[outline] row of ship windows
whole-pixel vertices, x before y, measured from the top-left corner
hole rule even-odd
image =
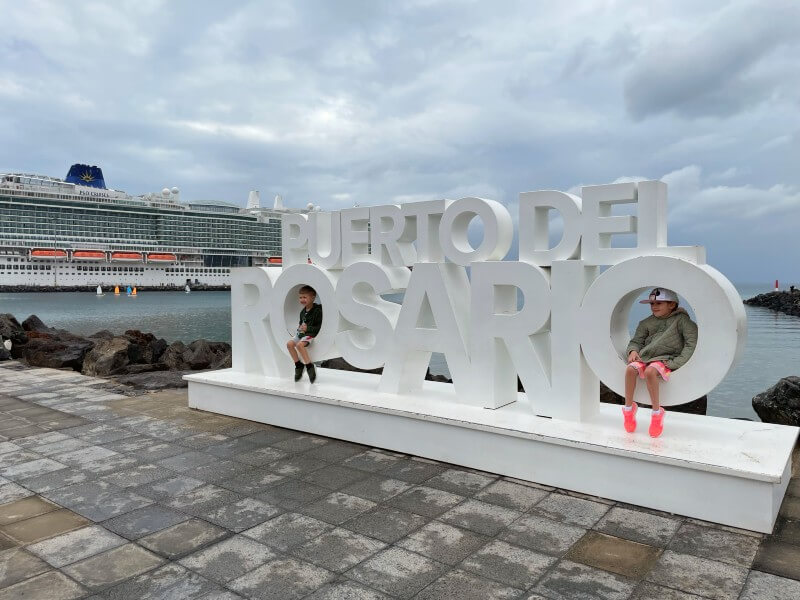
[[[161,269],[145,267],[100,267],[78,266],[73,268],[72,273],[78,272],[143,273],[151,271],[161,271]],[[222,268],[166,268],[165,273],[184,274],[200,274],[221,275],[230,273],[230,269]],[[36,265],[0,264],[0,269],[16,270],[37,271],[52,271],[52,265]]]

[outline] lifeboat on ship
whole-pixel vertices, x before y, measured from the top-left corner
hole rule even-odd
[[[64,250],[58,249],[33,249],[31,252],[31,258],[44,259],[53,259],[66,258],[68,253]]]
[[[134,252],[126,252],[116,251],[111,253],[111,261],[124,261],[129,262],[133,261],[135,262],[142,261],[142,253]]]
[[[73,260],[81,260],[98,261],[105,260],[106,257],[105,252],[101,251],[91,250],[75,250],[72,254]]]
[[[273,256],[268,258],[268,264],[273,265],[282,265],[282,257],[278,256]]]
[[[148,253],[147,258],[148,262],[173,262],[177,261],[177,257],[175,254],[167,253]]]

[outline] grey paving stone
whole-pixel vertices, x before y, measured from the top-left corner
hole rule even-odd
[[[295,436],[272,444],[272,446],[280,450],[291,453],[302,453],[325,445],[330,441],[326,438],[322,438],[318,436],[305,434],[303,435]]]
[[[264,600],[293,600],[305,597],[333,579],[336,575],[326,570],[311,564],[292,558],[276,558],[228,584],[230,588],[249,597]]]
[[[427,522],[427,518],[396,508],[383,506],[379,506],[372,510],[346,522],[342,526],[348,529],[367,536],[375,538],[388,543],[393,543],[421,527]]]
[[[184,475],[212,483],[216,483],[239,475],[244,474],[253,469],[252,466],[229,460],[219,460],[208,464],[193,468],[183,472]]]
[[[382,502],[414,487],[411,483],[378,475],[368,475],[367,477],[345,487],[341,490],[345,493],[364,498],[376,502]]]
[[[166,528],[189,519],[189,516],[174,510],[155,504],[129,512],[104,522],[103,527],[130,540],[136,540],[144,536]]]
[[[219,433],[209,432],[202,432],[197,434],[181,439],[180,444],[183,446],[195,449],[201,449],[221,443],[230,439],[229,437]]]
[[[235,532],[239,532],[251,528],[280,514],[282,510],[275,506],[254,498],[244,498],[236,502],[212,509],[199,516],[215,524]]]
[[[341,573],[349,569],[386,547],[385,543],[363,536],[342,528],[336,528],[319,536],[291,551],[293,555],[331,571]]]
[[[307,482],[291,478],[286,478],[286,480],[266,489],[257,495],[257,497],[267,502],[281,507],[288,510],[295,510],[306,504],[330,494],[330,490]]]
[[[665,547],[673,537],[681,524],[679,519],[660,516],[639,510],[635,510],[615,506],[610,509],[594,527],[597,530],[607,534],[641,543],[661,547]]]
[[[464,496],[472,496],[478,492],[485,488],[496,480],[498,476],[491,476],[459,469],[449,469],[427,480],[425,484],[426,486],[447,491]]]
[[[145,497],[160,501],[182,495],[205,485],[204,481],[181,475],[158,481],[135,488],[135,493]]]
[[[28,462],[42,458],[44,456],[31,451],[20,449],[15,451],[10,452],[0,455],[0,468],[10,467],[19,464]]]
[[[609,506],[603,503],[578,498],[554,492],[534,506],[531,514],[537,514],[551,519],[586,528],[594,526],[603,516],[609,510]]]
[[[692,594],[646,582],[642,582],[637,588],[630,600],[701,600],[703,597]]]
[[[739,600],[797,600],[800,596],[800,581],[757,571],[750,571],[746,583]]]
[[[151,570],[161,564],[163,560],[154,554],[134,544],[126,544],[67,566],[62,570],[68,575],[87,588],[94,591],[109,587],[130,578]]]
[[[773,539],[769,539],[762,542],[752,566],[756,570],[767,572],[775,575],[800,580],[800,546],[786,543]]]
[[[286,457],[287,453],[271,447],[263,447],[231,456],[232,460],[253,466],[261,467]]]
[[[319,469],[329,466],[329,464],[321,460],[311,458],[301,455],[291,455],[268,464],[267,468],[273,472],[285,476],[300,477]]]
[[[167,500],[163,503],[170,507],[196,516],[200,516],[211,510],[237,501],[241,499],[240,495],[224,488],[209,484],[195,489]]]
[[[390,547],[346,572],[348,577],[384,593],[401,598],[410,598],[434,581],[448,568],[444,565],[422,556],[397,547]]]
[[[243,532],[242,535],[246,536],[285,552],[333,529],[332,525],[311,517],[297,513],[286,513]]]
[[[478,500],[503,507],[525,512],[548,495],[547,491],[519,484],[505,480],[499,480],[490,484],[474,496]]]
[[[502,540],[537,551],[558,556],[563,554],[585,534],[586,530],[581,528],[533,515],[524,516],[508,526],[498,537]]]
[[[265,469],[258,468],[239,475],[235,477],[218,482],[218,485],[225,488],[245,495],[254,496],[265,491],[270,488],[285,480],[284,476],[277,475]]]
[[[633,593],[635,582],[624,577],[591,567],[568,561],[562,560],[540,581],[534,590],[551,600],[626,600]]]
[[[139,544],[160,555],[170,559],[176,559],[230,535],[226,530],[198,519],[191,519],[137,540]]]
[[[104,475],[99,478],[101,481],[105,481],[122,488],[133,487],[146,484],[158,480],[174,476],[174,472],[154,464],[146,463],[112,473],[108,475]]]
[[[741,591],[748,573],[748,569],[703,558],[667,550],[662,555],[649,575],[647,580],[657,584],[719,600],[736,599]]]
[[[20,483],[30,490],[40,494],[53,490],[77,484],[86,482],[96,477],[95,474],[71,468],[63,468],[56,471],[52,471],[41,475],[21,480]]]
[[[326,444],[313,448],[304,453],[306,457],[324,460],[333,463],[342,461],[361,453],[365,452],[368,448],[362,445],[338,440],[331,440]]]
[[[67,439],[32,447],[32,451],[44,456],[51,456],[72,451],[86,447],[90,444],[80,439],[67,437]]]
[[[200,573],[217,582],[224,583],[241,576],[250,571],[277,557],[277,554],[266,546],[247,537],[239,536],[234,536],[185,557],[179,561],[181,565]]]
[[[647,575],[658,560],[661,550],[656,547],[594,531],[590,531],[574,545],[565,556],[567,560],[598,568],[633,579],[640,579]]]
[[[390,600],[389,597],[355,582],[343,580],[327,584],[306,598],[306,600]]]
[[[201,600],[242,600],[243,597],[231,591],[221,590],[205,594],[198,599]]]
[[[51,569],[50,565],[32,554],[20,548],[12,548],[0,552],[0,589],[7,587],[24,580],[47,571]]]
[[[64,430],[61,432],[81,439],[91,445],[104,445],[138,435],[126,429],[119,428],[106,423],[97,424],[93,423]]]
[[[369,472],[375,472],[384,471],[400,460],[399,458],[380,452],[372,450],[367,451],[344,460],[341,464],[345,466],[362,470]]]
[[[84,597],[87,591],[62,573],[55,571],[51,571],[21,582],[4,589],[0,590],[0,600],[18,600],[24,598],[54,600],[71,600]]]
[[[16,501],[34,495],[31,491],[26,488],[14,483],[9,483],[0,485],[0,505]]]
[[[61,441],[70,437],[61,432],[46,432],[35,435],[14,440],[14,442],[0,442],[0,455],[2,455],[11,452],[16,452],[22,449],[28,449],[45,444]],[[2,461],[2,457],[0,456],[0,461]]]
[[[244,440],[253,442],[259,445],[268,446],[280,441],[290,438],[296,435],[296,433],[290,430],[271,427],[267,429],[255,431],[241,436]]]
[[[238,419],[229,418],[225,418],[226,422],[219,431],[224,434],[230,437],[243,437],[255,433],[266,431],[271,431],[277,429],[269,425]]]
[[[438,521],[433,521],[397,542],[398,546],[449,565],[456,565],[490,540],[486,537],[471,531],[452,526]]]
[[[425,486],[417,486],[386,501],[386,504],[431,518],[438,517],[464,500],[463,496]]]
[[[377,504],[368,500],[339,492],[333,492],[325,497],[306,505],[299,510],[304,513],[327,522],[338,525],[372,509]]]
[[[531,587],[557,559],[553,557],[509,544],[503,541],[495,540],[486,545],[462,562],[461,568],[483,577],[495,580],[515,588],[526,589]]]
[[[411,459],[397,461],[381,472],[383,476],[389,477],[415,484],[420,484],[437,475],[445,471],[446,467],[427,461]]]
[[[151,500],[114,486],[106,482],[96,481],[88,482],[54,490],[43,494],[47,498],[95,522],[104,521],[111,518],[151,504]]]
[[[419,593],[415,598],[419,600],[512,600],[520,597],[521,591],[474,575],[460,570],[454,570],[444,575]]]
[[[147,438],[152,442],[130,452],[133,457],[145,462],[155,462],[187,453],[186,448],[176,443],[171,443]]]
[[[337,465],[330,465],[326,467],[312,472],[302,477],[300,479],[331,490],[340,490],[344,487],[364,479],[369,475],[366,472]]]
[[[522,516],[522,512],[475,500],[469,499],[439,517],[441,521],[465,528],[487,536],[493,536],[517,519]]]
[[[252,451],[258,448],[258,444],[247,441],[241,438],[232,438],[220,443],[210,445],[204,448],[203,452],[210,454],[219,458],[229,458],[241,453]]]
[[[15,481],[34,477],[62,469],[67,468],[66,464],[47,458],[43,458],[9,466],[0,466],[0,475],[10,480]]]
[[[151,438],[133,432],[129,432],[131,435],[127,437],[111,442],[102,443],[104,447],[119,453],[128,454],[152,445],[156,442]]]
[[[218,585],[203,577],[186,569],[177,563],[169,563],[159,568],[131,579],[103,592],[104,600],[188,600],[206,598],[206,595],[222,591]]]
[[[101,446],[93,445],[59,455],[58,460],[66,465],[78,468],[86,468],[88,464],[97,462],[98,460],[108,458],[119,454]]]
[[[749,568],[752,563],[760,544],[760,540],[755,537],[735,533],[711,527],[705,527],[690,523],[683,523],[668,546],[671,551],[698,556]]]
[[[184,472],[196,467],[205,465],[216,461],[216,457],[204,453],[199,451],[190,451],[159,460],[158,464],[171,470],[177,472]]]
[[[28,546],[28,550],[53,566],[59,568],[105,551],[125,544],[126,540],[97,525],[96,525],[69,532]]]

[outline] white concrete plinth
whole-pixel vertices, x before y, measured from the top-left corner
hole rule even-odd
[[[305,379],[299,383],[228,370],[188,375],[190,407],[424,457],[700,519],[761,532],[771,532],[791,475],[791,454],[799,429],[794,427],[667,412],[663,437],[652,440],[648,435],[649,410],[640,409],[638,432],[629,435],[623,430],[620,406],[602,405],[598,418],[588,422],[571,422],[535,416],[522,393],[517,402],[493,410],[456,404],[453,385],[425,381],[422,392],[409,397],[378,393],[379,376],[318,368],[319,378],[313,386]]]

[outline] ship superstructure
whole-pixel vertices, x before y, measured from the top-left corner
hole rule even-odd
[[[230,285],[230,269],[239,266],[261,266],[281,264],[281,217],[290,210],[281,207],[271,209],[261,208],[257,192],[251,192],[247,210],[229,202],[209,201],[181,202],[179,188],[164,188],[161,192],[135,196],[105,187],[102,171],[97,167],[74,164],[65,180],[40,175],[19,173],[0,174],[0,289],[35,288],[81,288],[103,286],[175,287],[194,286],[223,287]]]

